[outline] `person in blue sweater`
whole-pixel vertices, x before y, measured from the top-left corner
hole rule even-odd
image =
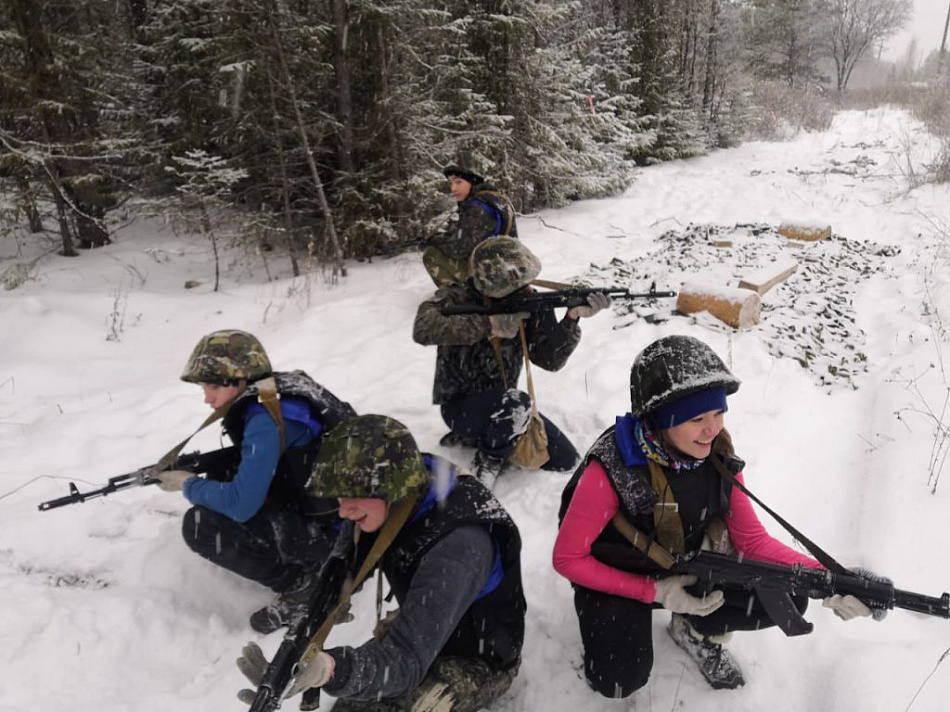
[[[202,557],[230,571],[263,584],[279,594],[275,602],[251,614],[251,627],[266,634],[286,625],[304,611],[314,576],[329,552],[339,521],[334,500],[315,500],[305,492],[311,465],[324,435],[341,422],[356,415],[354,410],[302,371],[274,372],[263,346],[254,335],[238,330],[220,330],[202,337],[185,366],[181,379],[201,386],[205,402],[223,417],[223,428],[241,455],[228,471],[210,472],[203,478],[186,471],[172,470],[158,475],[163,491],[180,491],[193,506],[184,515],[182,531],[187,545]]]

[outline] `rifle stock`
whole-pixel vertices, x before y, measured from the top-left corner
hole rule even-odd
[[[105,496],[125,489],[156,484],[158,480],[150,465],[131,472],[110,478],[104,487],[86,492],[81,492],[73,481],[69,483],[69,495],[40,503],[38,507],[39,511],[46,511],[71,504],[82,503],[87,500]],[[232,477],[239,458],[239,450],[235,445],[206,453],[196,452],[180,456],[168,469],[186,470],[195,474],[229,472]]]
[[[657,291],[653,282],[648,292],[634,293],[623,287],[611,287],[573,288],[542,292],[517,293],[491,302],[487,305],[471,304],[448,304],[439,309],[444,316],[463,315],[483,315],[506,314],[521,312],[535,312],[555,308],[568,308],[586,305],[591,294],[605,294],[613,300],[628,300],[662,298],[670,298],[676,296],[676,291]]]
[[[349,558],[352,551],[353,529],[351,524],[345,523],[339,534],[332,552],[321,568],[309,602],[307,615],[289,628],[274,657],[268,666],[258,687],[249,712],[273,712],[280,707],[282,699],[294,676],[296,667],[307,650],[311,640],[337,606],[349,572]],[[319,707],[319,687],[304,691],[301,709],[312,710]]]
[[[871,608],[887,609],[900,608],[928,615],[950,619],[950,594],[934,597],[898,589],[888,582],[871,580],[857,575],[837,573],[822,569],[807,568],[799,565],[787,566],[732,557],[705,551],[690,557],[682,557],[674,564],[671,573],[697,575],[698,585],[738,587],[754,591],[775,623],[789,636],[811,632],[812,624],[806,621],[791,600],[791,596],[803,596],[813,599],[822,599],[836,594],[856,596]]]

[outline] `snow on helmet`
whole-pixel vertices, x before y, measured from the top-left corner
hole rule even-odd
[[[479,292],[491,298],[502,298],[526,286],[540,274],[541,262],[520,240],[504,236],[496,236],[483,241],[474,248],[470,258],[470,271],[474,285]]]
[[[315,497],[379,498],[392,502],[403,499],[427,482],[429,476],[416,442],[405,425],[391,418],[380,415],[361,415],[345,421],[333,429],[323,438],[307,484],[308,492]]]
[[[219,330],[203,336],[194,349],[181,375],[181,380],[194,383],[209,383],[221,385],[235,385],[242,380],[252,382],[271,375],[272,368],[266,352],[256,337],[247,332],[236,330]]]
[[[681,335],[673,335],[658,339],[646,347],[636,358],[632,366],[630,378],[631,406],[633,415],[640,419],[658,409],[686,396],[712,388],[723,387],[728,396],[738,390],[740,382],[729,370],[721,359],[708,345],[693,337]]]

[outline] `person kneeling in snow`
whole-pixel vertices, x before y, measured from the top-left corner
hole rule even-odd
[[[735,393],[740,383],[707,344],[688,336],[665,336],[646,347],[633,362],[630,384],[632,409],[599,437],[562,493],[560,528],[553,552],[554,568],[573,584],[583,646],[587,684],[605,697],[626,697],[647,683],[653,665],[652,614],[658,606],[673,612],[668,631],[675,643],[688,653],[712,687],[732,689],[745,684],[739,666],[724,646],[733,632],[764,629],[775,625],[754,593],[737,589],[700,591],[693,576],[657,577],[661,567],[632,544],[613,523],[619,513],[655,549],[662,547],[671,555],[695,554],[708,542],[717,553],[738,553],[741,558],[779,564],[823,568],[819,562],[792,549],[770,536],[758,519],[747,496],[718,469],[723,467],[740,483],[744,463],[735,456],[731,439],[723,424],[728,395]],[[835,595],[823,603],[844,619],[871,615],[870,609],[855,597]],[[792,597],[795,606],[804,613],[808,598]]]
[[[520,534],[510,516],[489,491],[471,476],[460,475],[453,465],[437,457],[421,453],[405,425],[382,415],[363,415],[347,421],[327,435],[315,463],[309,488],[313,497],[339,497],[340,516],[355,523],[358,536],[352,570],[380,566],[400,606],[378,627],[375,637],[359,647],[337,647],[304,656],[286,697],[317,687],[338,699],[333,708],[337,712],[389,712],[424,709],[445,712],[476,712],[508,690],[519,668],[526,608],[520,572]],[[257,644],[249,643],[237,665],[254,685],[259,685],[268,663]],[[242,690],[238,697],[246,702],[253,700],[254,691]],[[362,583],[358,575],[350,587]],[[312,621],[318,628],[324,621]]]
[[[562,368],[582,338],[578,319],[594,315],[610,304],[608,296],[594,293],[587,305],[570,308],[560,321],[552,308],[531,313],[484,315],[443,315],[440,309],[449,305],[480,305],[526,290],[540,272],[541,262],[522,242],[508,237],[491,237],[475,247],[470,260],[471,277],[464,283],[447,283],[417,309],[412,338],[421,345],[438,345],[432,402],[441,406],[441,414],[451,432],[442,438],[442,445],[469,443],[477,448],[473,465],[477,477],[490,489],[530,423],[532,407],[531,396],[517,388],[525,357],[520,333],[523,328],[529,361],[551,372]],[[542,468],[557,471],[570,470],[578,460],[577,450],[554,424],[541,415],[547,437],[549,458]]]
[[[157,474],[160,488],[168,492],[180,491],[193,506],[184,516],[182,530],[187,546],[212,563],[269,587],[279,595],[276,602],[251,614],[250,624],[257,632],[268,633],[286,625],[306,607],[315,572],[329,553],[338,523],[334,502],[315,502],[303,489],[322,437],[340,422],[355,415],[354,410],[301,371],[274,373],[265,350],[254,335],[238,330],[218,330],[203,337],[194,349],[180,379],[202,386],[206,402],[223,418],[223,429],[240,451],[240,461],[228,472],[210,473],[202,479],[187,471],[173,470]]]

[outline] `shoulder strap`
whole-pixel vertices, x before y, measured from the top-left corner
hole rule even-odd
[[[559,282],[541,279],[536,279],[531,281],[531,285],[554,290],[564,290],[573,289],[575,285]]]
[[[651,486],[658,498],[653,514],[656,531],[656,536],[673,554],[681,554],[685,552],[685,534],[677,503],[674,498],[668,481],[662,467],[654,460],[648,459],[647,465],[651,478]]]
[[[281,445],[280,449],[282,453],[285,449],[285,430],[284,423],[280,407],[280,399],[277,389],[275,377],[271,376],[257,382],[258,396],[258,400],[268,411],[277,426],[280,436]]]

